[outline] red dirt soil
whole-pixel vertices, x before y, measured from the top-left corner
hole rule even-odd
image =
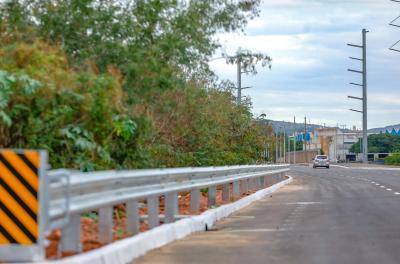
[[[98,224],[96,220],[88,217],[82,217],[80,222],[81,224],[81,235],[82,251],[85,252],[105,246],[98,240]],[[114,216],[113,239],[114,241],[126,238],[133,236],[124,230],[126,230],[126,210],[125,205],[116,205],[114,211]],[[59,246],[62,234],[61,230],[54,230],[51,234],[46,237],[49,242],[49,244],[46,250],[46,257],[49,259],[53,259],[70,256],[77,254],[76,252],[65,252],[59,253]],[[190,210],[190,192],[179,193],[178,204],[179,202],[179,214],[184,215],[191,215]],[[207,205],[208,200],[207,198],[207,194],[202,193],[200,197],[200,207],[198,215],[209,209]],[[222,189],[217,187],[216,200],[216,204],[217,206],[229,203],[235,201],[232,197],[230,201],[222,201]],[[148,224],[142,221],[140,223],[140,232],[148,231]],[[160,214],[164,214],[164,198],[160,197]],[[250,195],[256,192],[258,190],[254,189],[242,194],[239,199]],[[139,215],[147,215],[147,207],[139,208]],[[232,192],[232,183],[231,185],[231,194]]]

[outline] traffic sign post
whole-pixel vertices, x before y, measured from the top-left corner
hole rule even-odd
[[[48,187],[45,179],[47,166],[47,152],[43,151],[29,150],[16,150],[0,149],[0,261],[11,261],[15,262],[30,261],[38,261],[43,260],[45,256],[44,237],[47,221],[48,202],[46,189]]]

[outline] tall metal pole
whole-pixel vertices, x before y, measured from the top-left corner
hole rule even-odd
[[[291,146],[290,133],[288,136],[288,163],[291,164]],[[289,123],[290,125],[290,120]]]
[[[368,163],[368,144],[367,119],[368,121],[367,114],[367,56],[366,51],[367,47],[366,44],[366,33],[369,32],[365,29],[362,30],[363,40],[363,163]]]
[[[353,96],[347,96],[351,99],[362,100],[362,111],[358,110],[350,109],[350,110],[355,112],[362,113],[363,117],[362,120],[363,132],[362,130],[363,136],[362,142],[363,148],[362,146],[363,163],[368,163],[368,134],[367,130],[368,126],[367,122],[368,118],[367,107],[367,54],[366,35],[369,31],[363,28],[362,33],[362,45],[346,44],[349,46],[362,49],[362,59],[358,58],[350,57],[350,59],[357,60],[362,62],[362,71],[350,69],[348,71],[357,73],[362,74],[362,84],[350,83],[352,85],[358,86],[362,87],[362,94],[363,94],[362,98]]]
[[[342,135],[342,150],[344,161],[346,161],[345,148],[345,133],[344,135],[345,131],[346,125],[342,125],[342,130],[343,128]]]
[[[286,135],[285,126],[283,129],[283,151],[284,163],[286,163]]]
[[[280,133],[281,131],[281,127],[279,127],[278,138],[278,160],[280,164],[281,152],[281,133]]]
[[[276,132],[275,133],[275,163],[278,163],[278,136]]]
[[[239,55],[237,58],[237,104],[238,106],[241,105],[242,95],[241,75],[242,74],[241,65],[241,59]]]
[[[296,118],[294,115],[294,153],[293,164],[296,164],[296,150],[297,146],[296,135]]]
[[[304,142],[305,158],[306,161],[304,162],[308,163],[308,159],[307,146],[306,138],[307,132],[307,120],[305,116],[304,121],[304,139],[303,137]]]

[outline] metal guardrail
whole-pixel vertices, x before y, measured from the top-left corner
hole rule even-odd
[[[140,221],[139,210],[139,203],[146,201],[148,212],[146,219],[150,228],[158,227],[161,218],[165,223],[170,223],[181,217],[178,213],[178,192],[190,192],[190,210],[193,214],[198,212],[200,204],[200,190],[208,187],[208,206],[210,207],[216,204],[216,194],[217,186],[222,186],[222,197],[226,202],[232,197],[239,197],[250,189],[261,189],[273,182],[282,180],[289,169],[289,165],[249,165],[241,166],[164,169],[132,170],[126,171],[106,171],[85,173],[69,170],[56,170],[47,172],[50,188],[47,220],[47,232],[57,228],[62,228],[61,252],[80,252],[80,218],[83,213],[98,211],[99,217],[99,242],[106,244],[112,242],[113,212],[114,205],[126,204],[127,222],[127,228],[129,233],[135,234],[139,232]],[[165,215],[159,215],[159,199],[162,195],[165,200]]]

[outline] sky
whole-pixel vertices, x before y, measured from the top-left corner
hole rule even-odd
[[[346,71],[350,68],[361,70],[361,62],[349,60],[349,56],[361,57],[361,49],[348,47],[346,43],[361,44],[361,30],[365,28],[370,31],[367,36],[368,90],[368,128],[400,124],[400,53],[390,51],[389,47],[400,39],[400,29],[387,25],[400,14],[400,3],[395,3],[388,0],[263,0],[260,17],[249,22],[244,33],[219,34],[218,38],[222,46],[220,51],[232,55],[240,48],[262,53],[272,56],[272,69],[258,67],[258,75],[243,75],[242,86],[252,86],[252,89],[245,90],[244,94],[252,99],[254,115],[266,114],[268,119],[283,121],[291,121],[295,115],[298,120],[304,120],[305,115],[313,124],[324,124],[328,126],[345,125],[349,128],[355,126],[359,128],[363,125],[361,113],[349,112],[349,108],[362,110],[361,101],[348,99],[348,95],[362,97],[362,87],[349,85],[349,82],[362,82],[361,75]],[[236,81],[236,66],[227,64],[223,59],[210,61],[210,65],[220,78]],[[217,52],[214,57],[221,57]]]

